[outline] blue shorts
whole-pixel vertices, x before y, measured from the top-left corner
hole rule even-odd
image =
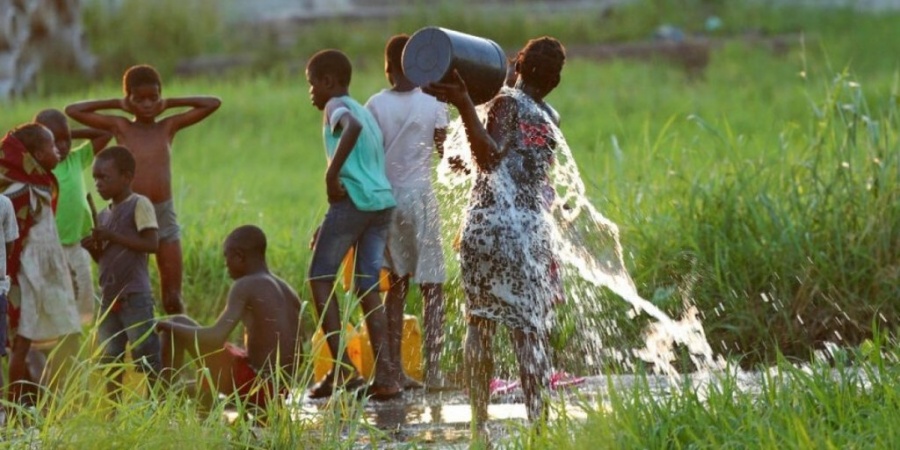
[[[154,301],[151,293],[135,293],[122,295],[111,305],[104,301],[100,314],[101,321],[98,326],[98,336],[103,347],[102,361],[105,363],[122,362],[128,341],[132,346],[132,360],[140,370],[146,373],[159,373],[162,367],[161,348],[160,338],[155,331],[154,308]]]
[[[8,329],[7,314],[8,302],[6,293],[2,293],[0,296],[0,357],[8,355],[6,351],[8,336]]]
[[[387,234],[393,208],[376,211],[359,211],[349,198],[331,204],[321,225],[314,249],[308,274],[309,280],[319,280],[334,281],[343,260],[350,247],[356,245],[355,285],[360,294],[373,290],[377,292],[384,255]]]

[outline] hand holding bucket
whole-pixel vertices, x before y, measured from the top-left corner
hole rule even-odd
[[[433,83],[444,83],[455,84],[455,72],[475,105],[487,102],[494,97],[503,85],[506,78],[506,57],[502,49],[493,41],[483,38],[439,27],[425,27],[412,35],[403,50],[403,71],[407,78],[418,86],[427,86]]]

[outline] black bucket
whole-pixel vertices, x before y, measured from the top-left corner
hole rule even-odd
[[[418,86],[424,86],[436,81],[447,80],[455,68],[466,84],[472,101],[476,104],[481,104],[493,98],[503,85],[506,77],[506,56],[498,44],[487,39],[437,27],[427,27],[421,29],[412,35],[404,48],[402,57],[403,71],[407,78]]]

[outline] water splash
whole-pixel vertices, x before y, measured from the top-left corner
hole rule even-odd
[[[577,336],[569,342],[577,342],[577,352],[587,369],[596,371],[611,359],[627,368],[634,368],[637,360],[652,364],[652,371],[675,377],[679,372],[675,367],[678,346],[684,348],[697,371],[719,370],[725,366],[724,360],[714,355],[705,335],[698,310],[686,302],[685,313],[676,321],[652,303],[641,297],[625,266],[617,225],[603,215],[588,199],[579,169],[564,136],[557,127],[551,126],[551,134],[556,143],[554,164],[548,185],[556,192],[548,196],[548,204],[544,215],[552,230],[552,247],[564,279],[564,307],[557,308],[556,326],[573,328]],[[464,129],[457,118],[449,127],[444,158],[438,166],[438,184],[445,210],[450,212],[445,228],[456,234],[464,220],[468,195],[475,178],[474,167]],[[632,319],[644,313],[651,321],[643,330],[643,348],[628,349],[612,348],[603,342],[617,336],[617,324],[605,311],[608,301],[603,288],[607,289],[630,306]],[[552,124],[546,111],[533,102],[519,103],[534,108],[527,113],[542,114]],[[492,186],[501,191],[498,195],[513,195],[511,187],[495,181]],[[479,107],[479,114],[483,121],[487,107]],[[554,284],[554,273],[547,276],[547,283]],[[554,289],[553,285],[536,287]],[[522,95],[511,89],[511,95]]]

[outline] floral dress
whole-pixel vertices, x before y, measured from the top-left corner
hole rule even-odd
[[[513,133],[514,137],[505,143],[504,156],[492,170],[479,170],[472,190],[460,242],[461,273],[467,298],[467,314],[500,322],[513,329],[541,334],[547,333],[551,319],[552,304],[556,291],[551,273],[555,264],[551,244],[553,228],[547,202],[548,181],[554,156],[555,136],[559,131],[545,110],[526,94],[514,89],[505,89],[498,98],[511,96],[515,105],[515,120],[500,125],[505,133]]]

